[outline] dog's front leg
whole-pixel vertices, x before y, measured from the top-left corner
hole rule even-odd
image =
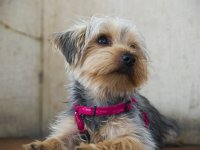
[[[24,149],[27,150],[68,150],[64,145],[64,143],[60,140],[52,138],[51,138],[49,139],[48,139],[44,141],[36,141],[29,144],[23,145]]]
[[[79,147],[78,145],[76,148],[78,150],[146,150],[145,145],[139,140],[133,137],[127,136],[125,137],[118,138],[111,140],[105,140],[105,141],[94,144],[87,144],[81,143]]]
[[[75,121],[74,117],[72,116],[68,117],[65,117],[65,119],[59,119],[57,124],[56,124],[52,127],[54,128],[51,134],[46,140],[42,141],[36,141],[29,144],[23,145],[24,149],[27,150],[73,150],[76,145],[77,145],[78,141],[77,135],[78,131]]]

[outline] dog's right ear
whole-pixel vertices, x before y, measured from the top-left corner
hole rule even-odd
[[[53,34],[53,42],[56,47],[61,50],[66,59],[69,64],[73,64],[76,58],[78,52],[80,52],[84,45],[85,41],[85,37],[86,27],[81,27],[83,28],[79,28],[70,30],[64,32],[58,33]]]

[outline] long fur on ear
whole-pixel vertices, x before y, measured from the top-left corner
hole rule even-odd
[[[80,52],[84,45],[85,41],[85,36],[86,28],[82,28],[77,28],[69,30],[64,32],[58,33],[53,34],[53,42],[57,48],[61,50],[66,59],[69,64],[71,64],[75,63],[76,57],[77,57],[77,53]]]

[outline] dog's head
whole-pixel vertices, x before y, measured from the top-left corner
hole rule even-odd
[[[145,53],[145,44],[143,38],[137,30],[135,26],[130,23],[129,21],[117,18],[107,17],[102,18],[92,17],[90,20],[81,22],[70,29],[64,32],[60,33],[54,35],[54,42],[57,47],[61,50],[65,57],[68,64],[68,67],[74,79],[79,81],[84,87],[91,89],[95,91],[100,91],[107,95],[113,96],[118,95],[125,95],[131,92],[135,89],[141,86],[147,79],[147,61]]]

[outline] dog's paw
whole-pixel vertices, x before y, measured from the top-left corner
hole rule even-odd
[[[62,142],[57,140],[58,139],[47,139],[47,140],[40,142],[42,141],[36,141],[29,144],[23,145],[24,150],[67,150],[67,149]]]
[[[31,142],[33,143],[23,145],[24,150],[45,150],[44,147],[44,146],[41,141],[34,141],[36,142]]]
[[[97,148],[95,144],[89,144],[81,143],[78,147],[77,145],[75,149],[78,150],[97,150]]]

